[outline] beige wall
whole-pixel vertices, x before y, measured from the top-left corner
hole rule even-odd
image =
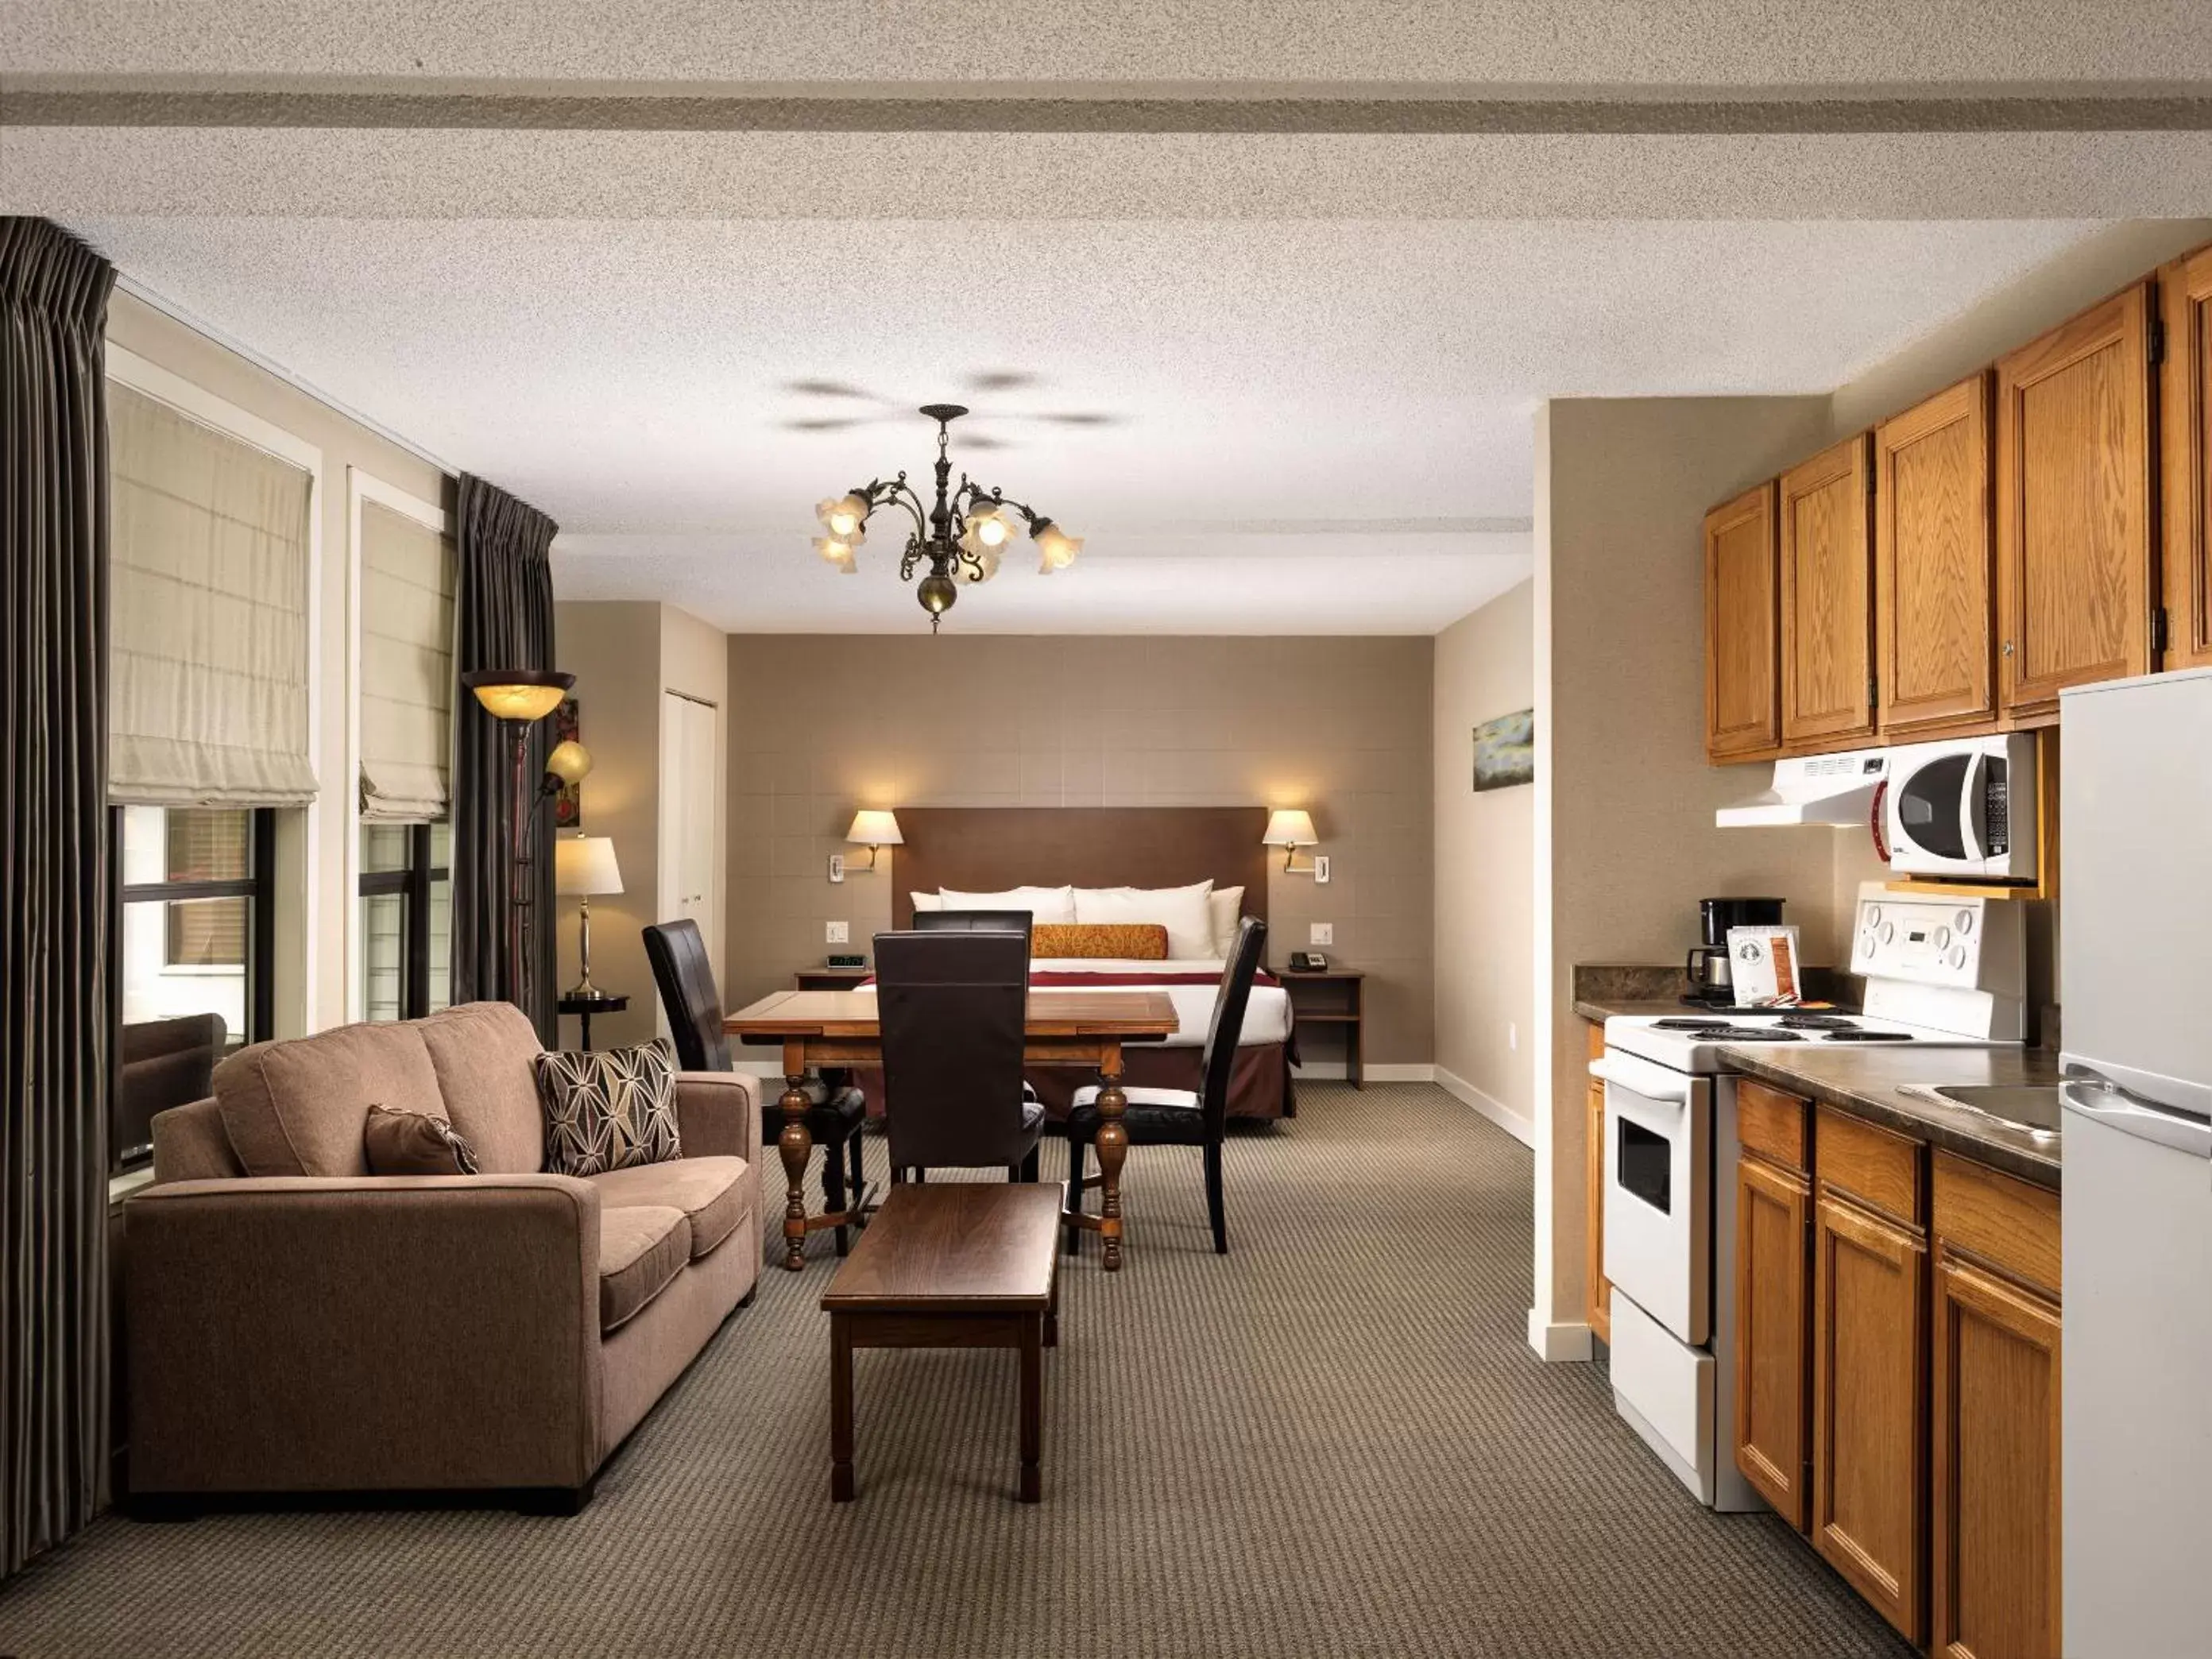
[[[1431,640],[1425,638],[1024,637],[948,635],[853,639],[738,635],[729,641],[729,837],[726,996],[735,1004],[788,985],[792,969],[823,960],[825,921],[847,920],[856,951],[889,924],[896,855],[885,853],[883,871],[830,884],[825,866],[859,805],[1256,805],[1309,806],[1335,868],[1328,886],[1278,871],[1270,880],[1271,960],[1305,945],[1310,921],[1333,922],[1332,959],[1369,972],[1370,1064],[1425,1064],[1431,1059]]]
[[[1816,448],[1829,429],[1827,398],[1554,400],[1540,411],[1534,605],[1537,732],[1535,1022],[1547,1035],[1537,1054],[1536,1279],[1530,1336],[1540,1351],[1567,1358],[1588,1343],[1582,1317],[1586,1054],[1568,982],[1575,962],[1671,962],[1697,939],[1695,900],[1707,894],[1771,894],[1784,897],[1811,963],[1833,961],[1833,837],[1717,830],[1714,810],[1765,787],[1767,767],[1710,768],[1703,750],[1703,517],[1706,509]]]
[[[624,892],[592,900],[593,981],[603,990],[629,994],[628,1010],[593,1019],[593,1045],[646,1041],[659,1029],[657,995],[640,931],[659,915],[660,731],[664,696],[671,690],[721,708],[726,700],[724,637],[719,629],[676,608],[651,602],[563,602],[556,605],[556,656],[562,668],[576,675],[580,738],[593,757],[593,769],[580,787],[583,833],[612,838]],[[574,984],[579,974],[579,902],[566,897],[556,901],[560,985]],[[563,1042],[579,1040],[577,1021],[562,1021]]]
[[[311,646],[311,667],[319,698],[313,757],[320,792],[314,809],[280,815],[276,1021],[279,1035],[295,1035],[345,1022],[350,1007],[349,927],[356,912],[348,878],[358,833],[358,785],[349,770],[349,723],[356,693],[352,665],[356,550],[352,548],[348,468],[357,467],[388,485],[451,510],[452,486],[440,469],[248,359],[129,294],[118,290],[111,299],[107,340],[320,450],[319,622]]]
[[[1533,1139],[1535,1032],[1534,1023],[1534,787],[1475,793],[1471,786],[1474,726],[1534,704],[1534,583],[1522,583],[1441,633],[1435,641],[1433,810],[1435,872],[1436,1062],[1440,1079],[1459,1094],[1473,1091],[1485,1109],[1514,1121]]]

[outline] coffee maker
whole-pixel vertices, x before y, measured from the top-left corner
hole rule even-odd
[[[1735,1006],[1728,934],[1732,927],[1773,927],[1781,924],[1784,900],[1771,897],[1707,897],[1700,900],[1700,924],[1703,943],[1688,952],[1685,970],[1690,988],[1684,1002],[1722,1009]]]

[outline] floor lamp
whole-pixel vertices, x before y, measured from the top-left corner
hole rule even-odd
[[[529,728],[556,708],[574,684],[574,675],[556,671],[502,669],[475,671],[461,675],[461,682],[509,734],[512,761],[511,793],[512,830],[508,939],[514,965],[514,1002],[535,1021],[532,916],[533,903],[529,829],[542,793],[526,787],[526,769]],[[557,756],[580,777],[590,764],[580,744],[563,743],[548,760],[549,774],[563,782],[571,780],[550,769]]]

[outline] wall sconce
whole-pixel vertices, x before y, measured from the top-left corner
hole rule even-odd
[[[1310,859],[1307,866],[1300,867],[1294,863],[1297,849],[1318,845],[1318,839],[1310,811],[1299,809],[1274,810],[1262,839],[1263,845],[1285,848],[1284,870],[1286,873],[1311,874],[1321,883],[1328,880],[1328,861],[1325,857]]]
[[[840,880],[848,868],[854,872],[872,872],[877,867],[878,854],[882,847],[903,845],[903,839],[894,812],[887,810],[862,810],[856,812],[845,840],[850,844],[866,847],[870,856],[866,865],[846,866],[841,855],[833,855],[831,880]]]

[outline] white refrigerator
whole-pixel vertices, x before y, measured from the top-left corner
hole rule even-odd
[[[2069,1659],[2212,1653],[2212,670],[2153,676],[2069,690],[2061,696],[2060,986],[2063,1087],[2062,1649]]]

